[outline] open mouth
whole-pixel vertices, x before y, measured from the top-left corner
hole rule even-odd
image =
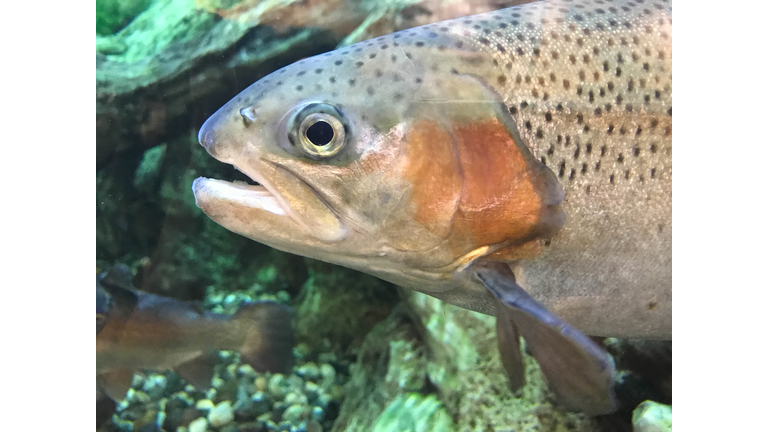
[[[200,194],[205,193],[240,205],[246,207],[259,209],[267,211],[276,215],[287,215],[274,194],[261,184],[244,173],[235,166],[233,166],[234,170],[231,181],[204,178],[204,177],[197,178],[193,183],[192,188],[197,199]]]

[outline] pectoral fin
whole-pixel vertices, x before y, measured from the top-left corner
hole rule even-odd
[[[520,348],[519,335],[518,331],[511,318],[507,306],[500,302],[497,302],[497,319],[496,324],[498,345],[503,365],[508,377],[510,387],[514,393],[521,389],[525,382],[525,373]]]
[[[506,264],[500,263],[483,262],[476,265],[475,270],[476,276],[498,300],[498,309],[504,308],[496,319],[506,321],[496,325],[498,329],[506,329],[500,332],[500,344],[512,338],[517,328],[526,341],[528,347],[538,362],[559,403],[567,409],[584,412],[591,415],[607,414],[618,409],[613,387],[613,375],[615,368],[611,357],[588,337],[549,311],[529,295],[515,281],[514,275]],[[508,367],[520,367],[520,361],[511,352],[519,342],[515,341],[509,348],[501,348],[502,355],[508,356],[504,364],[511,378],[511,386],[520,385],[519,372],[510,372]]]

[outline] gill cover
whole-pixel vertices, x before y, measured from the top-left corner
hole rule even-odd
[[[565,195],[554,174],[534,157],[523,141],[499,94],[480,77],[466,74],[434,74],[427,77],[417,100],[413,105],[406,134],[408,163],[404,174],[412,183],[411,200],[415,219],[439,238],[447,239],[456,256],[462,256],[487,245],[486,258],[507,261],[537,254],[540,248],[537,239],[552,234],[563,225],[566,216],[559,206]]]

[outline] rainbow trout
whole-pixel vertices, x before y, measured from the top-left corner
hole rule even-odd
[[[369,40],[301,61],[281,69],[251,85],[208,119],[199,132],[199,141],[213,157],[242,171],[258,185],[199,178],[192,185],[198,207],[225,228],[281,250],[353,268],[471,310],[497,316],[498,347],[513,390],[524,384],[518,336],[523,336],[562,406],[596,415],[615,410],[611,358],[586,335],[671,339],[671,61],[671,3],[666,0],[556,0],[539,2],[419,27]]]
[[[97,278],[96,296],[97,310],[96,360],[97,370],[97,402],[103,394],[117,401],[122,400],[130,386],[134,373],[139,369],[173,370],[199,389],[209,389],[214,366],[218,359],[215,350],[234,350],[240,352],[241,360],[259,371],[286,372],[292,364],[293,334],[291,324],[292,309],[271,301],[243,305],[233,316],[202,311],[196,302],[187,302],[137,291],[131,286],[132,273],[125,265],[117,265]]]

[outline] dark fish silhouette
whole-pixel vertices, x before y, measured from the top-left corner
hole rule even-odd
[[[289,307],[270,301],[242,305],[232,316],[200,310],[198,302],[188,302],[137,291],[132,287],[130,270],[125,265],[117,265],[98,277],[96,290],[97,306],[96,360],[97,366],[97,401],[100,391],[115,400],[121,400],[129,389],[135,371],[143,369],[164,370],[173,369],[197,388],[208,389],[217,357],[216,350],[231,350],[239,352],[243,363],[250,364],[255,370],[285,373],[290,370],[292,363],[293,334],[291,320],[293,311]]]

